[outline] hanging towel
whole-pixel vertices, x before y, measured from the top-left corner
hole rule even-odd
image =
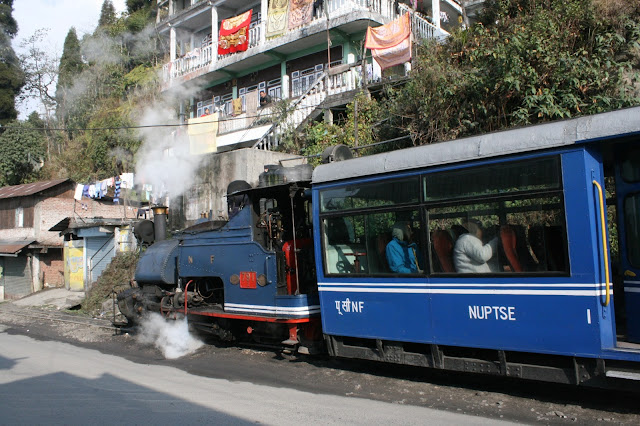
[[[90,185],[87,184],[83,185],[83,191],[82,195],[85,197],[89,198],[89,186]]]
[[[259,102],[259,90],[254,91],[250,92],[245,95],[246,109],[247,115],[251,123],[257,113]]]
[[[121,184],[121,188],[128,189],[133,189],[134,183],[134,174],[132,173],[124,173],[120,176]]]
[[[236,116],[241,115],[242,113],[242,98],[237,98],[232,100],[233,111],[233,115]]]
[[[121,181],[118,179],[116,179],[115,182],[115,188],[113,202],[118,204],[119,202],[119,198],[121,190]]]
[[[78,184],[75,191],[74,198],[75,200],[80,201],[82,198],[83,190],[83,186],[82,184]]]

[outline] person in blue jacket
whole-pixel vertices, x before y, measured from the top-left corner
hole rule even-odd
[[[418,259],[417,246],[412,241],[412,237],[413,233],[409,222],[397,222],[392,229],[392,235],[393,239],[386,245],[386,255],[387,261],[392,272],[398,273],[409,274],[419,273],[423,272],[419,265]]]

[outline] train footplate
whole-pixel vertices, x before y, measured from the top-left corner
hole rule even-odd
[[[289,325],[289,338],[281,342],[284,347],[283,352],[291,353],[295,353],[300,342],[299,342],[297,334],[298,332],[297,325]]]

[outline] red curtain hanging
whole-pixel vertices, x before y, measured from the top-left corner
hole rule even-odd
[[[247,51],[249,40],[249,28],[252,16],[252,10],[248,11],[235,17],[223,20],[220,27],[218,45],[218,53],[221,54],[233,53],[239,51]]]

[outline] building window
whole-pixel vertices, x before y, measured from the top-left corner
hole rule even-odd
[[[15,226],[19,228],[20,228],[24,227],[24,212],[22,207],[18,207],[15,211]]]

